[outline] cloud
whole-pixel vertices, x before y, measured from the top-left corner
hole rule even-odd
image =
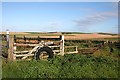
[[[53,28],[58,28],[62,26],[60,23],[56,22],[50,22],[49,24],[48,22],[48,27]]]
[[[59,30],[63,27],[62,23],[55,21],[51,22],[46,23],[45,28],[46,26],[46,30],[47,29],[50,31],[61,31]]]
[[[91,15],[86,16],[83,20],[74,20],[74,24],[75,22],[76,26],[81,27],[91,27],[89,26],[94,25],[98,23],[103,22],[112,18],[117,18],[118,14],[114,12],[100,12],[98,13],[98,12]]]
[[[82,27],[88,27],[97,23],[103,22],[114,17],[117,18],[118,16],[118,11],[119,11],[120,14],[120,10],[118,10],[118,3],[118,2],[109,2],[111,3],[106,3],[108,4],[104,3],[102,5],[103,7],[108,8],[108,10],[101,12],[99,11],[101,10],[94,8],[96,7],[82,8],[88,11],[89,15],[85,17],[83,17],[85,18],[81,20],[77,19],[79,20],[74,20],[74,22],[75,22],[77,26]]]

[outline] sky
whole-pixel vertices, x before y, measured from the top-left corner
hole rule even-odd
[[[118,3],[116,2],[2,2],[2,31],[6,31],[6,29],[9,29],[10,31],[17,32],[88,32],[100,32],[117,33],[118,31]]]

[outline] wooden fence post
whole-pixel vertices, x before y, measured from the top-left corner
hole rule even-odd
[[[8,60],[13,60],[13,37],[11,36],[10,38],[9,31],[8,29],[6,32],[7,39],[7,43],[8,55]]]
[[[64,55],[64,35],[59,36],[61,37],[61,41],[62,41],[60,49],[60,53],[63,57]]]
[[[24,34],[24,40],[25,42],[24,43],[26,44],[26,38]]]
[[[16,35],[14,35],[14,43],[16,43]]]
[[[38,35],[38,45],[40,41],[40,37]]]

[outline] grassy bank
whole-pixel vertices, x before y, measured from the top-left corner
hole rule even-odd
[[[64,57],[60,56],[56,56],[48,61],[38,61],[34,60],[28,61],[23,61],[7,62],[3,61],[2,69],[3,73],[2,77],[5,78],[118,78],[118,60],[116,60],[112,58],[103,56],[95,57],[94,57],[90,55],[70,54],[72,55],[65,55]]]

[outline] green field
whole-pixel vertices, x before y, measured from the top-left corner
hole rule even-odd
[[[64,57],[60,56],[56,56],[48,61],[38,61],[34,60],[28,61],[23,61],[7,62],[3,61],[3,65],[2,72],[3,73],[2,77],[5,78],[118,78],[118,68],[119,68],[118,64],[118,60],[110,57],[106,57],[104,56],[94,57],[90,55],[85,56],[85,55],[76,54],[73,54],[69,55],[65,55]]]
[[[117,78],[118,80],[119,76],[119,65],[120,61],[119,60],[120,56],[120,52],[119,48],[116,47],[114,43],[112,47],[114,51],[110,52],[110,47],[108,46],[104,46],[104,47],[99,49],[95,52],[92,54],[83,54],[79,52],[78,54],[65,54],[64,56],[60,56],[56,55],[51,59],[47,60],[49,61],[37,60],[33,59],[29,61],[26,60],[22,61],[8,61],[8,60],[3,58],[2,62],[2,78],[39,78]],[[69,41],[65,41],[65,46],[78,46],[78,50],[81,48],[90,48],[94,46],[95,45],[97,45],[101,42],[96,42],[96,41],[91,44],[92,43],[86,43],[86,41],[82,40],[75,40],[71,41],[67,40]],[[109,38],[111,39],[106,39],[104,40],[115,41],[119,39],[115,38],[112,38],[114,39]],[[2,50],[3,52],[7,52],[5,46]],[[5,44],[5,41],[1,41],[4,42],[1,44]],[[95,40],[94,38],[93,40]],[[69,49],[68,51],[70,51]],[[33,34],[34,36],[34,33]]]
[[[118,78],[119,68],[119,59],[118,59],[120,54],[120,50],[116,48],[112,48],[115,50],[111,53],[109,51],[109,47],[104,47],[104,48],[97,51],[93,54],[89,54],[85,55],[80,53],[78,54],[67,54],[64,56],[59,56],[55,55],[53,59],[49,59],[48,61],[43,61],[41,60],[37,61],[33,59],[34,60],[26,61],[7,61],[3,59],[2,70],[2,77],[5,78]]]

